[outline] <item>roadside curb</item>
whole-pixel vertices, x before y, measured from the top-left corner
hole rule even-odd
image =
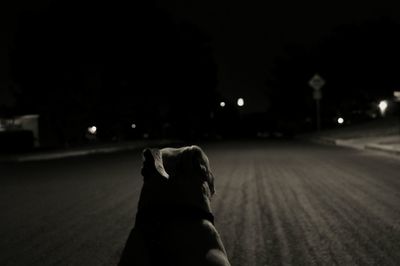
[[[400,149],[398,149],[394,147],[388,145],[376,144],[370,144],[365,146],[365,149],[378,151],[385,152],[396,155],[400,155]]]
[[[366,143],[358,142],[357,139],[337,139],[322,137],[318,137],[312,139],[313,142],[321,144],[333,145],[342,147],[346,147],[355,149],[364,150],[369,150],[374,151],[385,152],[394,155],[400,155],[400,149],[391,145],[386,144],[374,143]]]
[[[318,138],[311,138],[312,141],[318,143],[322,144],[326,144],[337,145],[337,141],[336,139],[328,138],[320,137],[316,137]]]
[[[162,146],[170,144],[177,143],[177,140],[156,140],[152,141],[128,142],[124,144],[119,144],[115,146],[86,148],[75,150],[56,151],[50,152],[46,152],[34,154],[26,154],[12,155],[0,156],[0,162],[19,162],[42,161],[60,159],[64,158],[85,156],[90,155],[101,154],[105,154],[133,150],[143,148],[150,146]]]

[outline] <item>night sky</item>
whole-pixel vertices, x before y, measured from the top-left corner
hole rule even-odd
[[[203,0],[178,0],[172,1],[158,0],[159,6],[166,9],[178,20],[187,20],[196,24],[212,36],[214,52],[219,71],[219,91],[227,98],[232,101],[238,97],[244,97],[246,102],[245,112],[264,111],[268,104],[265,93],[267,88],[265,84],[266,76],[273,63],[273,58],[283,53],[282,47],[287,44],[294,43],[307,46],[327,34],[335,27],[342,24],[350,24],[362,22],[363,20],[381,17],[388,17],[397,20],[398,16],[398,10],[394,2],[377,1],[370,3],[363,1],[320,1],[312,2],[296,1],[292,2],[286,1],[246,1],[236,2],[224,0],[217,1]],[[43,7],[47,1],[38,2],[7,0],[2,2],[0,10],[1,21],[0,26],[1,33],[0,50],[0,103],[7,103],[8,99],[4,89],[9,80],[9,73],[8,68],[9,60],[8,53],[13,44],[14,36],[18,18],[22,11],[27,10],[35,12]]]
[[[281,55],[283,45],[294,43],[306,46],[315,42],[321,37],[327,34],[335,27],[342,24],[351,24],[358,23],[364,20],[382,17],[398,18],[400,14],[394,1],[374,1],[370,3],[363,1],[236,1],[222,0],[218,1],[204,0],[183,0],[167,1],[159,0],[160,5],[171,11],[175,17],[192,21],[213,36],[215,57],[219,66],[219,76],[220,80],[219,89],[222,93],[231,99],[242,96],[247,100],[246,111],[264,111],[268,101],[264,93],[266,89],[265,80],[268,72],[276,55]]]

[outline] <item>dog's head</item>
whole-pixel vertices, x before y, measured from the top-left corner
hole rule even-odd
[[[143,163],[142,174],[144,177],[144,182],[147,182],[159,184],[169,184],[170,187],[191,190],[200,189],[210,198],[215,192],[213,175],[211,171],[209,161],[206,155],[199,146],[189,146],[188,147],[176,148],[152,149],[145,149],[143,152]]]

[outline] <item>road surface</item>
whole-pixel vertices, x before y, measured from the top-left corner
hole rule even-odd
[[[203,147],[209,156],[216,178],[217,193],[213,202],[216,223],[226,247],[232,266],[294,265],[400,265],[400,159],[350,149],[297,142],[235,142],[218,144],[210,144]],[[132,152],[39,162],[0,165],[0,265],[116,265],[132,224],[142,181],[140,174],[141,161],[140,152]]]

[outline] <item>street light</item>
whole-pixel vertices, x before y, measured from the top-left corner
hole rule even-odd
[[[341,117],[340,116],[337,120],[338,124],[343,124],[344,123],[344,119]]]
[[[382,116],[384,116],[386,111],[388,107],[388,101],[384,100],[383,100],[379,102],[378,107]]]
[[[225,102],[221,101],[220,103],[220,107],[223,107],[221,108],[225,107],[226,103],[225,105]]]
[[[88,127],[88,132],[93,135],[95,135],[97,132],[97,127],[95,126],[90,126],[92,127]]]
[[[244,106],[244,99],[242,98],[238,98],[237,103],[238,106],[240,107]]]

